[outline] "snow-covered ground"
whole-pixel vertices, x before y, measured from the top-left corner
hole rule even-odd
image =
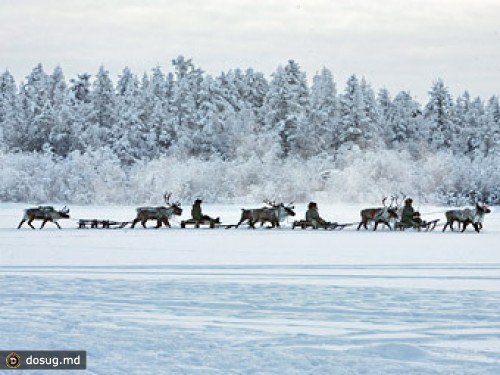
[[[340,231],[291,230],[288,222],[279,230],[256,229],[179,229],[179,222],[173,222],[174,229],[77,230],[77,218],[104,218],[130,221],[134,216],[134,207],[71,207],[72,220],[61,221],[62,231],[48,223],[45,230],[15,229],[26,205],[2,204],[0,210],[0,317],[2,350],[88,350],[88,374],[496,374],[500,374],[500,214],[498,208],[486,217],[484,232],[427,232],[356,231],[353,226]],[[343,222],[357,221],[360,206],[320,206],[320,213],[328,219]],[[204,211],[229,223],[237,222],[241,207],[204,205]],[[443,218],[444,208],[420,207],[426,219]],[[305,205],[300,206],[297,214],[303,218]]]

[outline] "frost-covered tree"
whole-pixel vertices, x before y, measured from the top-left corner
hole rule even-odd
[[[380,116],[377,102],[374,91],[371,86],[363,76],[360,83],[360,88],[363,100],[365,118],[363,122],[363,130],[369,147],[376,148],[380,148],[381,134]]]
[[[130,69],[126,66],[119,77],[116,88],[117,95],[116,100],[116,107],[117,119],[112,130],[116,141],[113,145],[113,149],[123,163],[131,165],[134,161],[141,159],[146,148],[146,135],[142,119],[144,108],[142,107],[140,83],[136,75],[132,73]]]
[[[177,129],[178,125],[176,121],[176,117],[173,112],[173,104],[175,81],[174,74],[169,73],[163,77],[160,77],[161,73],[154,72],[151,81],[152,88],[154,95],[154,106],[150,118],[152,125],[156,132],[157,148],[158,155],[162,155],[168,152],[168,151],[173,145],[177,143]]]
[[[73,110],[67,85],[61,68],[57,66],[50,77],[50,88],[49,97],[50,105],[44,109],[48,118],[52,118],[53,124],[49,134],[49,140],[51,151],[57,155],[65,157],[79,145],[79,138],[83,135],[79,132],[75,132],[71,119]]]
[[[141,151],[141,159],[151,159],[159,155],[158,144],[157,131],[155,127],[156,124],[152,117],[153,113],[156,96],[151,86],[157,84],[152,82],[152,78],[159,78],[154,76],[151,78],[145,73],[143,76],[140,86],[141,90],[139,97],[141,111],[140,118],[142,124],[141,135],[143,139],[143,148]]]
[[[75,135],[72,138],[72,145],[71,150],[76,150],[83,152],[92,146],[92,142],[91,137],[93,136],[92,115],[93,108],[91,94],[91,75],[87,73],[78,74],[76,78],[71,79],[68,91],[68,95],[65,106],[68,110],[63,111],[63,116],[66,126],[70,128],[70,132]]]
[[[420,108],[417,102],[414,101],[409,92],[403,91],[396,95],[390,106],[390,110],[386,115],[386,125],[384,131],[387,146],[391,149],[403,149],[408,148],[414,156],[417,154],[419,145],[422,141],[422,136],[420,127],[422,123],[422,118]]]
[[[194,145],[193,152],[195,156],[201,156],[205,158],[212,156],[219,156],[226,158],[229,153],[229,136],[227,126],[227,117],[234,113],[233,105],[225,96],[230,96],[232,101],[237,101],[237,97],[229,95],[221,84],[226,84],[224,74],[217,79],[215,81],[211,76],[207,76],[204,80],[200,88],[199,95],[199,105],[197,122],[199,126],[193,135]]]
[[[470,94],[466,91],[461,95],[457,97],[453,112],[454,132],[453,137],[454,141],[452,145],[453,152],[458,154],[463,153],[470,152],[469,147],[469,130],[467,127],[468,119],[466,118],[470,117],[471,105],[471,99]]]
[[[175,75],[175,79],[172,91],[172,96],[170,102],[171,121],[167,126],[174,134],[176,152],[183,154],[192,155],[197,146],[193,143],[193,137],[200,128],[197,122],[197,114],[200,89],[203,79],[203,71],[195,66],[191,59],[186,60],[183,56],[178,56],[172,63],[174,67]]]
[[[299,128],[307,122],[309,106],[309,92],[305,75],[301,70],[299,65],[293,60],[289,60],[288,64],[284,68],[280,66],[275,73],[272,74],[272,79],[269,90],[264,103],[263,108],[265,115],[265,128],[279,139],[281,157],[285,158],[292,154],[300,155],[302,153],[307,153],[307,146],[302,134],[299,135]]]
[[[484,153],[487,155],[500,155],[500,105],[498,96],[492,96],[488,101],[486,107],[485,122],[486,120],[482,141]]]
[[[164,74],[159,66],[153,69],[151,77],[144,76],[142,82],[141,106],[143,107],[142,119],[144,126],[145,145],[144,156],[150,159],[158,157],[170,147],[169,137],[165,137],[169,120],[169,92],[170,88]]]
[[[316,135],[321,151],[329,152],[334,150],[334,146],[337,142],[339,121],[339,106],[336,86],[331,71],[324,67],[321,71],[314,76],[311,88],[311,99],[310,122],[314,127]]]
[[[375,101],[373,91],[364,83],[364,80],[360,83],[359,79],[353,74],[347,81],[344,93],[340,98],[340,110],[339,133],[338,143],[336,148],[344,147],[349,148],[356,146],[362,149],[365,149],[372,145],[376,136],[376,109],[373,108]]]
[[[104,66],[100,66],[92,85],[90,95],[90,100],[92,104],[90,116],[90,123],[88,127],[85,141],[87,148],[95,150],[104,147],[112,147],[116,138],[113,132],[113,128],[117,121],[116,102],[116,98],[114,86],[108,72]]]
[[[450,149],[453,142],[454,127],[453,118],[453,102],[448,90],[441,79],[438,79],[433,85],[429,93],[429,101],[425,107],[424,112],[424,116],[426,120],[426,137],[432,149],[435,150]]]
[[[6,71],[0,75],[0,150],[16,150],[20,148],[24,124],[20,116],[19,97],[17,94],[17,89],[14,78],[9,71]]]
[[[455,116],[452,130],[454,131],[453,136],[452,150],[457,154],[467,154],[470,156],[474,156],[477,152],[481,152],[482,146],[482,140],[486,125],[485,123],[486,119],[485,116],[484,105],[480,99],[478,98],[471,100],[469,93],[465,92],[455,106],[454,111]]]
[[[49,135],[54,122],[53,114],[50,101],[50,78],[44,71],[42,64],[38,64],[26,78],[26,82],[22,87],[22,109],[26,124],[26,134],[22,138],[27,141],[19,147],[24,151],[41,151],[49,145]]]
[[[380,89],[377,95],[377,102],[379,117],[378,122],[380,126],[381,130],[381,134],[385,143],[387,147],[392,147],[392,141],[394,138],[394,134],[390,124],[391,120],[394,110],[392,100],[389,91],[385,88]]]
[[[242,76],[243,81],[238,83],[241,97],[244,102],[246,107],[252,110],[255,118],[256,125],[260,127],[264,125],[264,118],[262,110],[269,88],[269,83],[263,73],[257,72],[252,69],[247,69],[243,77]]]
[[[64,104],[68,94],[67,91],[67,85],[63,71],[60,66],[56,66],[53,72],[49,78],[49,97],[51,105],[56,111],[60,111]]]

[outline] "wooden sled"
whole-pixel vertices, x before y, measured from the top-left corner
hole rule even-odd
[[[101,228],[102,229],[121,229],[123,228],[131,222],[121,222],[109,220],[87,219],[80,219],[78,223],[78,228],[81,229],[90,228],[97,229]]]
[[[397,222],[395,225],[395,229],[404,230],[409,228],[413,228],[419,231],[423,230],[428,231],[432,231],[436,228],[437,224],[440,220],[441,219],[434,219],[436,220],[428,221],[423,221],[420,225],[416,225],[416,226],[405,224],[407,223]]]
[[[189,226],[193,226],[195,228],[199,228],[203,226],[207,226],[212,229],[214,228],[225,227],[227,228],[228,226],[222,224],[216,220],[200,220],[200,221],[193,219],[187,219],[189,220],[185,220],[181,221],[180,225],[183,229]]]
[[[314,226],[311,222],[304,220],[298,220],[300,221],[295,221],[292,225],[292,229],[296,229],[294,228],[299,227],[302,229],[305,229],[310,227],[314,229],[317,229],[322,228],[320,229],[331,230],[341,230],[345,228],[347,226],[353,225],[353,223],[347,223],[341,224],[336,222],[323,224],[317,224],[316,228]]]

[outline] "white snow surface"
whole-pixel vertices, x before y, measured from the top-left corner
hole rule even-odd
[[[86,374],[490,374],[500,374],[500,214],[498,208],[484,218],[484,231],[477,235],[470,227],[465,233],[441,232],[442,226],[431,232],[356,231],[355,226],[336,231],[291,229],[291,222],[284,223],[280,229],[179,229],[179,218],[170,229],[126,229],[116,230],[76,229],[78,218],[97,218],[130,221],[135,217],[135,207],[71,207],[72,220],[60,220],[63,231],[48,223],[44,230],[16,229],[26,204],[0,204],[0,298],[1,350],[85,350],[89,353]],[[321,205],[320,212],[326,219],[342,222],[358,221],[360,205]],[[203,213],[220,217],[224,223],[237,223],[241,206],[205,205]],[[425,219],[444,218],[442,207],[419,207]],[[303,219],[305,207],[303,203],[296,212]],[[190,207],[184,207],[183,219],[188,218]]]

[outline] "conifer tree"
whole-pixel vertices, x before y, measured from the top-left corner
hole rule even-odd
[[[91,87],[90,100],[92,104],[90,122],[86,142],[88,148],[93,149],[98,149],[103,147],[107,147],[111,148],[115,141],[116,134],[113,133],[114,127],[117,120],[116,103],[116,98],[114,86],[107,70],[101,64]]]
[[[300,154],[302,150],[304,138],[298,135],[299,128],[307,121],[309,106],[309,94],[305,75],[300,69],[299,65],[293,60],[289,60],[288,64],[284,68],[280,66],[272,76],[273,78],[270,84],[270,88],[263,107],[265,115],[265,122],[267,130],[272,134],[279,139],[280,151],[280,157],[285,158],[292,154]]]
[[[22,133],[24,132],[24,124],[20,116],[19,98],[14,78],[9,71],[6,71],[0,75],[0,150],[4,149],[5,151],[12,150],[20,150]]]
[[[44,71],[42,64],[38,64],[26,78],[26,82],[22,87],[22,109],[26,123],[26,133],[24,138],[27,142],[20,147],[24,151],[41,151],[49,145],[49,137],[54,121],[49,95],[50,93],[50,78]]]
[[[144,126],[142,119],[144,109],[141,104],[143,104],[140,99],[141,90],[139,81],[129,68],[125,67],[118,79],[116,90],[117,94],[116,101],[116,108],[117,120],[113,129],[115,140],[113,147],[115,152],[123,163],[130,165],[143,157],[143,153],[145,149],[145,142],[146,138]]]
[[[310,122],[314,128],[316,134],[316,138],[321,151],[329,152],[335,150],[335,145],[338,144],[339,118],[339,106],[336,86],[331,71],[324,67],[321,71],[314,76],[311,88],[311,101]]]
[[[176,152],[183,154],[190,155],[195,154],[197,146],[193,141],[194,135],[200,131],[200,126],[197,122],[197,114],[200,89],[203,79],[203,71],[194,65],[191,59],[186,60],[182,55],[172,61],[175,72],[175,79],[172,90],[172,96],[170,102],[170,111],[172,115],[171,121],[168,125],[170,132],[174,134]]]
[[[371,135],[367,126],[369,120],[367,117],[365,109],[366,105],[360,83],[359,79],[353,74],[347,81],[344,93],[340,99],[340,112],[339,133],[337,149],[341,146],[348,149],[356,146],[362,149],[367,148]]]
[[[442,80],[438,79],[433,85],[429,93],[429,101],[425,107],[424,112],[424,116],[426,120],[426,137],[432,149],[435,150],[449,149],[453,142],[454,125],[452,119],[453,104],[452,99],[447,88]]]

